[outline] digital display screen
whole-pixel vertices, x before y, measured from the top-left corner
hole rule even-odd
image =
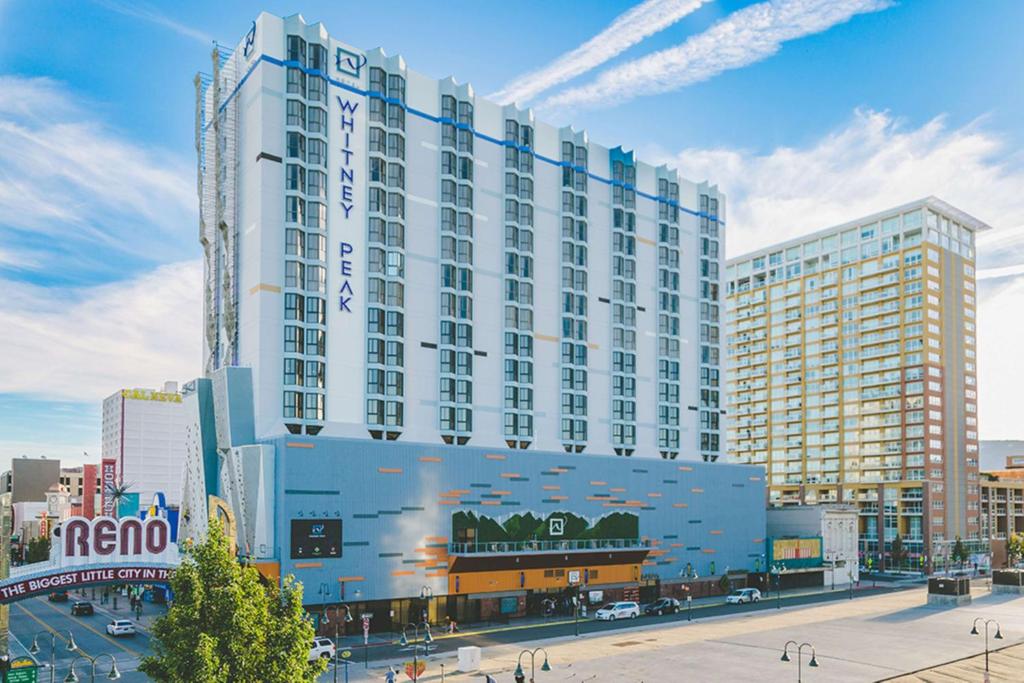
[[[291,559],[320,558],[336,558],[342,556],[342,519],[292,519],[291,524]]]

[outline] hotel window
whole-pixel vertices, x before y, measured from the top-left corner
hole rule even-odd
[[[303,418],[302,392],[293,391],[285,391],[283,394],[283,416],[286,418]]]

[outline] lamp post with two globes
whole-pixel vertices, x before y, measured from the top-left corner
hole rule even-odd
[[[985,619],[980,617],[974,619],[970,633],[972,635],[980,635],[976,625],[979,621],[984,623],[985,631],[985,681],[989,681],[989,651],[988,638],[989,624],[995,624],[997,630],[993,639],[1003,639],[999,623],[993,619]]]
[[[419,623],[410,623],[403,628],[399,643],[403,647],[410,646],[410,642],[407,636],[407,632],[410,627],[414,629],[414,638],[412,644],[414,657],[412,681],[418,681],[418,652],[421,642],[419,639],[420,628],[423,628],[424,635],[422,641],[425,657],[429,655],[429,646],[433,641],[430,631],[429,623],[425,621]]]
[[[40,635],[44,636],[49,635],[51,639],[50,646],[50,683],[55,683],[55,658],[57,631],[47,630],[37,632],[33,638],[33,642],[29,650],[30,654],[35,655],[39,653],[40,649],[38,640]],[[66,649],[69,652],[74,652],[79,649],[74,639],[73,633],[69,630],[68,633]]]
[[[816,659],[816,655],[814,647],[810,644],[806,642],[798,645],[796,641],[790,640],[785,644],[783,653],[780,660],[784,662],[791,661],[788,651],[789,646],[792,644],[796,650],[798,665],[798,683],[802,683],[802,651],[804,647],[810,648],[811,652],[811,658],[808,666],[817,668],[819,666]]]
[[[525,673],[521,665],[523,655],[530,655],[531,670],[530,683],[535,683],[535,659],[538,652],[544,652],[544,659],[540,669],[545,672],[552,671],[548,661],[548,654],[544,648],[539,647],[533,650],[522,650],[519,655],[517,661],[517,666],[514,673],[514,678],[516,683],[525,683]]]
[[[80,680],[75,670],[75,666],[79,660],[83,659],[89,662],[91,670],[90,677],[90,683],[95,683],[96,677],[96,665],[98,660],[103,657],[109,657],[112,664],[111,668],[106,677],[109,680],[117,680],[121,678],[121,674],[118,669],[116,661],[113,655],[106,653],[102,653],[93,657],[81,653],[72,660],[67,676],[63,679],[64,683],[79,683]]]

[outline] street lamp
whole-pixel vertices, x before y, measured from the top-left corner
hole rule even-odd
[[[796,651],[798,662],[798,683],[802,683],[802,651],[805,646],[811,649],[811,658],[808,666],[817,668],[819,666],[816,659],[816,655],[814,647],[810,644],[806,642],[798,645],[795,640],[788,640],[784,647],[784,651],[780,659],[782,662],[791,662],[788,652],[789,645],[793,645]]]
[[[49,635],[51,639],[50,646],[50,683],[55,683],[55,642],[58,635],[56,631],[43,630],[36,633],[29,651],[30,654],[35,655],[40,652],[38,641],[40,635]],[[72,633],[69,629],[66,648],[67,652],[75,652],[78,648]]]
[[[686,592],[687,614],[687,620],[692,622],[692,590],[689,582],[693,581],[699,578],[697,572],[693,569],[692,565],[688,563],[683,573],[685,579],[687,579]]]
[[[406,625],[403,629],[399,642],[402,647],[406,647],[411,644],[407,636],[407,631],[411,626],[414,630],[414,639],[412,642],[414,658],[413,667],[413,682],[418,681],[418,650],[420,646],[420,642],[419,637],[420,627],[424,628],[424,636],[422,641],[425,657],[429,655],[429,646],[433,641],[430,631],[430,626],[425,621],[421,623],[411,623]]]
[[[993,619],[985,619],[980,617],[974,619],[970,633],[972,635],[980,635],[976,625],[980,621],[984,622],[985,630],[985,681],[989,681],[989,652],[988,639],[989,623],[995,623],[997,630],[993,639],[1003,639],[999,623]]]
[[[538,652],[544,652],[544,659],[540,669],[544,672],[550,672],[551,668],[548,662],[548,654],[544,648],[540,647],[533,650],[522,650],[519,654],[517,661],[517,666],[514,673],[515,683],[525,683],[525,674],[521,665],[521,661],[524,654],[530,655],[531,670],[530,683],[534,683],[535,679],[535,657]]]
[[[112,664],[111,668],[106,677],[109,680],[117,680],[121,678],[121,674],[117,667],[116,660],[113,655],[106,653],[102,653],[93,658],[84,654],[80,654],[72,660],[67,676],[63,679],[64,683],[78,683],[80,679],[75,671],[75,666],[80,659],[86,659],[90,664],[91,669],[90,678],[90,683],[95,683],[96,675],[96,664],[99,659],[103,657],[109,657]]]
[[[422,618],[423,622],[429,622],[429,612],[430,600],[434,597],[432,589],[430,586],[424,585],[421,588],[420,596],[421,600],[425,601],[426,605],[423,611],[423,616]]]
[[[334,656],[333,683],[337,683],[338,658],[339,640],[339,627],[342,622],[337,612],[344,607],[345,613],[344,622],[352,622],[351,609],[346,605],[334,606],[335,613],[334,628]],[[331,624],[326,605],[323,610],[323,615],[322,624]],[[346,661],[346,681],[348,671]]]
[[[581,589],[579,584],[575,584],[575,596],[573,596],[574,614],[574,631],[575,637],[579,637],[579,615],[581,600]]]
[[[777,597],[777,609],[781,609],[781,576],[784,570],[784,566],[776,564],[771,567],[771,574],[775,577]]]

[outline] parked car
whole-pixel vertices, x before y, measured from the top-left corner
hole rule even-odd
[[[120,636],[134,636],[136,632],[135,626],[130,620],[122,619],[112,621],[106,625],[106,631],[109,635],[117,637]]]
[[[635,602],[625,601],[623,602],[609,603],[598,610],[595,614],[596,619],[612,621],[623,618],[637,618],[640,614],[640,606]]]
[[[736,604],[758,602],[761,598],[761,592],[755,588],[744,588],[735,590],[726,597],[726,602],[729,604]]]
[[[91,602],[85,601],[75,601],[71,607],[71,615],[75,616],[94,615],[94,608]]]
[[[309,655],[309,662],[313,662],[320,658],[329,659],[333,659],[335,655],[335,648],[334,644],[330,639],[318,637],[314,639]]]
[[[66,602],[70,599],[67,591],[56,591],[49,594],[47,599],[51,602]]]
[[[680,607],[680,602],[676,599],[669,597],[663,597],[645,606],[643,610],[645,615],[654,615],[673,614],[679,611]]]

